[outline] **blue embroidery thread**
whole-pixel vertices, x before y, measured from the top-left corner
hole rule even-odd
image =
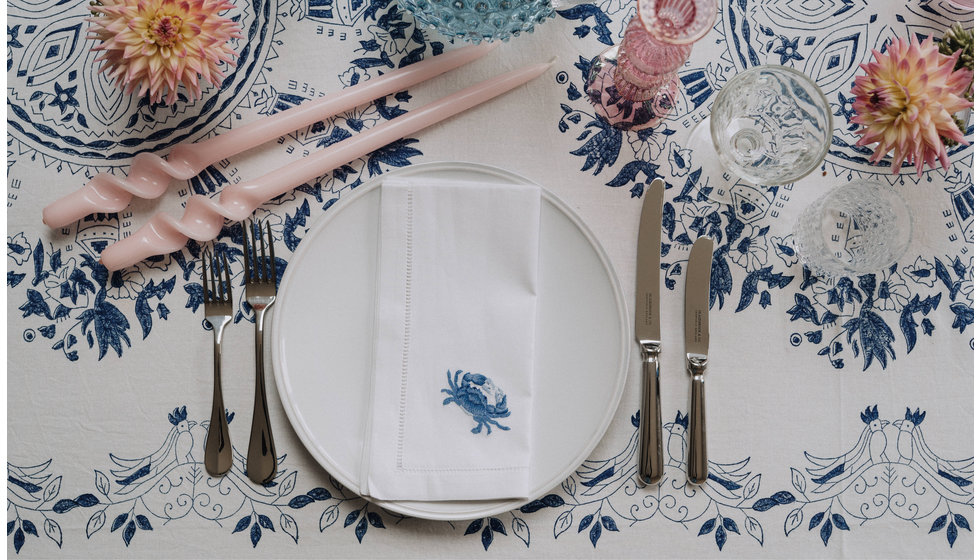
[[[451,370],[447,370],[447,380],[449,384],[449,389],[442,389],[441,392],[451,395],[442,402],[444,406],[454,401],[477,422],[477,426],[470,431],[475,434],[481,433],[482,427],[486,427],[488,437],[491,432],[491,424],[503,430],[509,430],[511,428],[500,424],[493,418],[503,418],[511,416],[507,406],[507,395],[489,378],[481,374],[465,373],[460,381],[461,370],[457,370],[453,376]]]

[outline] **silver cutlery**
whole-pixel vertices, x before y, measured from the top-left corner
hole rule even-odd
[[[663,457],[659,379],[660,375],[659,357],[661,350],[660,321],[660,287],[661,283],[660,266],[664,183],[662,179],[656,179],[649,187],[642,208],[638,238],[635,313],[635,336],[642,350],[643,373],[640,424],[639,479],[644,484],[654,484],[659,482],[663,475]]]
[[[709,300],[713,247],[713,241],[708,237],[699,237],[694,244],[688,263],[685,293],[685,333],[687,370],[691,380],[691,396],[689,414],[690,443],[687,469],[688,481],[694,484],[702,484],[707,480],[708,472],[705,415],[705,375],[707,367],[709,343]]]
[[[213,393],[212,411],[205,444],[205,469],[211,476],[222,476],[232,467],[232,449],[223,400],[221,377],[221,355],[223,331],[232,318],[232,299],[230,275],[226,256],[222,255],[221,264],[225,274],[223,278],[210,251],[205,251],[202,255],[202,283],[205,315],[212,328],[214,338]],[[211,264],[209,271],[207,263]]]
[[[254,482],[263,484],[272,480],[276,473],[277,459],[268,410],[264,370],[264,320],[266,312],[276,302],[277,274],[271,226],[266,222],[267,244],[260,222],[256,232],[255,224],[250,220],[247,225],[242,222],[246,300],[253,310],[255,321],[255,393],[251,432],[247,457],[246,470],[249,478]],[[267,245],[269,254],[267,259]]]

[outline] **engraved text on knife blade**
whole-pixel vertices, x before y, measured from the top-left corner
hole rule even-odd
[[[652,326],[658,319],[655,313],[654,298],[652,292],[646,292],[644,295],[644,324],[647,326]]]
[[[704,311],[699,309],[694,311],[694,343],[701,342],[703,338],[703,317]]]

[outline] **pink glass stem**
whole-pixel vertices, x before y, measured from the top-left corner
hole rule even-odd
[[[159,213],[132,235],[109,246],[102,252],[101,261],[109,270],[117,270],[134,264],[148,257],[180,250],[190,237],[201,243],[213,239],[219,232],[225,220],[240,221],[251,215],[260,204],[403,137],[418,131],[502,94],[537,77],[551,66],[551,62],[532,65],[492,78],[400,116],[256,179],[228,186],[221,193],[217,201],[201,195],[193,195],[187,201],[184,215],[178,220],[165,213]]]
[[[227,158],[315,122],[323,120],[394,92],[399,91],[480,58],[495,48],[498,42],[457,49],[363,82],[334,94],[302,104],[272,116],[255,121],[226,133],[195,143],[179,144],[172,149],[166,160],[154,154],[143,152],[135,156],[128,177],[123,178],[107,173],[99,173],[83,187],[49,204],[42,212],[42,221],[51,228],[63,227],[95,212],[117,212],[126,208],[134,195],[146,199],[157,198],[165,192],[172,179],[187,180],[197,175],[209,165]]]
[[[627,26],[619,52],[618,65],[614,75],[614,79],[619,95],[631,101],[645,101],[653,98],[661,87],[667,85],[672,79],[676,70],[681,67],[690,55],[692,48],[691,44],[672,44],[659,41],[647,31],[639,17],[634,17]]]

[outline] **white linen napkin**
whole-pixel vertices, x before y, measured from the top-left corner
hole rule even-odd
[[[540,190],[538,186],[434,181],[408,178],[390,178],[382,184],[373,383],[362,464],[361,493],[382,500],[473,500],[529,497],[529,466],[531,446],[532,383],[540,207]]]

